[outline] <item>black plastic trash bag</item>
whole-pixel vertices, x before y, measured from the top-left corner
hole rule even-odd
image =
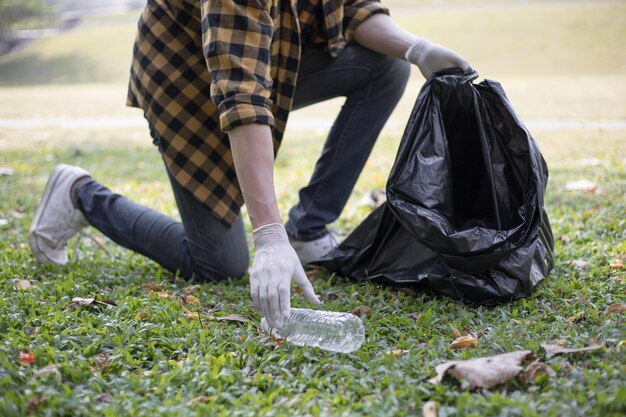
[[[388,200],[365,219],[320,265],[337,274],[357,279],[400,284],[416,283],[443,294],[468,302],[491,305],[529,296],[536,284],[544,278],[552,267],[553,236],[544,207],[544,194],[548,177],[547,166],[534,140],[512,109],[500,84],[489,79],[474,85],[477,74],[471,70],[445,70],[430,78],[421,90],[405,131],[386,188]]]

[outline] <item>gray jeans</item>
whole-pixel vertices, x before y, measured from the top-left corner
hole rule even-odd
[[[332,127],[308,185],[299,191],[299,203],[290,210],[286,227],[289,235],[300,240],[313,240],[327,234],[326,225],[337,219],[344,207],[380,132],[404,91],[409,74],[409,64],[400,60],[384,56],[357,45],[349,45],[338,58],[332,58],[320,49],[303,53],[293,107],[299,108],[340,96],[346,97],[346,101]],[[209,209],[197,200],[170,176],[171,185],[181,215],[182,223],[114,193],[93,179],[82,180],[76,190],[78,204],[90,224],[117,243],[152,259],[170,271],[179,273],[183,278],[201,281],[216,281],[231,277],[239,277],[246,273],[250,259],[244,227],[241,217],[229,229],[214,217]]]

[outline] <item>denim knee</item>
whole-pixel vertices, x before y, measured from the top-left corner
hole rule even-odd
[[[206,257],[196,257],[191,260],[193,273],[195,279],[201,282],[214,282],[223,281],[232,278],[241,278],[247,273],[250,261],[250,257],[247,251],[236,253],[222,253],[221,256],[215,257],[220,259],[219,262],[208,262]]]

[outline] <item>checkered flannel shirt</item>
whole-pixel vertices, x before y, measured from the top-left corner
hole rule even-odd
[[[306,35],[309,42],[319,42],[323,36],[329,53],[336,57],[351,39],[356,27],[373,14],[389,12],[376,0],[148,0],[139,22],[134,46],[127,105],[141,108],[158,141],[168,169],[177,181],[211,209],[217,218],[227,225],[235,223],[244,200],[237,180],[227,134],[233,127],[251,123],[267,124],[272,127],[275,153],[284,133],[295,90],[301,50],[299,27]]]

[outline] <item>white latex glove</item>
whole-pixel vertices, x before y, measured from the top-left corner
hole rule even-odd
[[[420,37],[407,51],[405,56],[406,60],[415,65],[417,65],[424,77],[428,79],[433,73],[447,68],[456,67],[466,70],[469,66],[469,62],[465,58],[451,50],[440,45],[434,43],[426,38]]]
[[[273,223],[259,227],[252,232],[256,251],[250,275],[250,284],[251,294],[254,306],[262,313],[271,327],[281,328],[283,324],[283,318],[290,314],[290,285],[292,277],[300,287],[305,298],[314,305],[321,303],[315,294],[314,290],[306,275],[297,255],[288,240],[287,234],[283,225],[278,223]]]

